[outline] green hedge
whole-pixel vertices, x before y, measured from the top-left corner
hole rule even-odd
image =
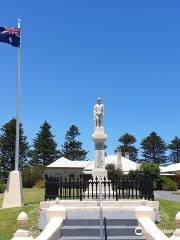
[[[158,164],[148,163],[144,163],[135,171],[130,171],[128,175],[128,178],[131,179],[136,179],[142,174],[146,176],[151,176],[153,180],[153,186],[154,190],[162,190],[171,191],[175,191],[178,189],[177,184],[177,183],[170,178],[165,176],[160,176],[160,171],[159,166]]]
[[[139,177],[143,175],[144,176],[151,176],[153,181],[157,181],[160,177],[160,169],[158,164],[150,163],[142,163],[137,170],[132,170],[127,174],[129,175],[127,175],[129,179],[138,179]]]
[[[43,180],[43,178],[44,166],[39,166],[35,167],[27,167],[21,170],[22,174],[22,181],[23,187],[30,188],[34,187],[39,180]]]
[[[162,190],[171,191],[176,191],[178,189],[177,184],[177,183],[170,178],[165,176],[162,176],[161,179],[161,188]]]
[[[37,181],[35,186],[38,188],[45,188],[45,184],[44,180],[39,180]]]
[[[5,189],[5,185],[1,180],[0,182],[0,193],[3,193]]]
[[[170,178],[165,176],[161,176],[158,180],[154,181],[153,187],[154,185],[154,190],[159,190],[172,191],[176,191],[178,188],[177,183]]]
[[[117,167],[113,164],[107,164],[106,168],[108,177],[108,179],[112,181],[117,178],[121,178],[123,175],[123,173],[120,169],[116,168]]]

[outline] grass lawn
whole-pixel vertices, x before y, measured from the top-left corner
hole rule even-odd
[[[167,233],[168,230],[169,231],[174,231],[176,227],[175,224],[175,217],[178,211],[179,213],[180,209],[180,202],[176,202],[165,200],[159,200],[160,204],[160,208],[161,220],[160,224],[158,224],[159,228],[160,228],[164,231],[165,230],[166,232],[165,232],[167,236],[171,236],[173,234],[171,233]]]
[[[38,219],[39,209],[39,204],[41,200],[42,202],[44,195],[44,189],[40,189],[34,188],[32,189],[24,189],[24,200],[25,204],[23,208],[4,209],[0,209],[0,240],[9,240],[12,238],[13,234],[17,229],[17,227],[16,220],[18,215],[21,211],[25,211],[28,215],[29,219],[29,229],[35,237],[38,233],[37,223]],[[2,206],[2,204],[3,194],[0,194],[0,206]]]
[[[34,237],[38,235],[38,230],[37,226],[39,210],[39,204],[41,200],[42,202],[44,195],[44,189],[40,189],[34,188],[32,189],[24,189],[24,194],[25,206],[22,208],[4,209],[0,209],[0,240],[9,240],[12,238],[13,234],[17,229],[17,227],[16,220],[18,215],[21,211],[25,211],[28,215],[29,219],[29,228]],[[178,211],[180,211],[180,202],[173,202],[165,200],[159,200],[160,204],[161,219],[161,223],[157,225],[160,228],[164,231],[164,230],[169,231],[174,231],[175,229],[175,216]],[[0,194],[0,207],[2,203],[3,194]],[[165,233],[169,236],[173,235],[171,234]]]

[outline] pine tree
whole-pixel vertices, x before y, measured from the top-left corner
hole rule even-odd
[[[157,163],[163,163],[167,160],[166,153],[167,147],[163,139],[154,132],[152,132],[149,136],[143,139],[141,143],[141,147],[143,151],[143,156],[145,160],[150,162]]]
[[[171,152],[170,154],[171,158],[174,163],[179,163],[180,161],[180,138],[178,138],[177,136],[171,141],[171,145],[170,143],[169,148]]]
[[[0,130],[1,130],[0,139],[0,164],[3,172],[6,173],[15,169],[15,151],[16,131],[16,121],[17,120],[13,119],[7,123],[2,126]],[[28,164],[29,158],[29,145],[27,141],[27,139],[24,135],[23,127],[21,123],[20,124],[20,128],[19,147],[19,167],[20,169],[26,165]]]
[[[125,156],[125,153],[128,152],[131,160],[137,160],[137,155],[138,151],[136,147],[134,145],[136,141],[136,138],[134,136],[127,133],[126,133],[120,137],[118,141],[120,142],[120,144],[115,151],[118,149],[120,149],[122,153],[123,156]]]
[[[54,137],[52,133],[51,132],[51,127],[47,121],[45,121],[40,127],[40,131],[38,132],[36,137],[33,142],[32,158],[31,165],[47,165],[51,163],[57,159],[59,156],[60,158],[60,152],[57,148],[57,145],[54,139]]]
[[[68,159],[73,161],[76,160],[86,160],[86,156],[88,152],[82,149],[82,143],[76,139],[80,134],[78,128],[74,125],[72,125],[68,131],[67,130],[66,135],[64,145],[62,145],[62,151],[61,151],[63,156]]]

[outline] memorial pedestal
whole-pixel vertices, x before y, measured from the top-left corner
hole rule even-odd
[[[23,199],[22,186],[22,182],[21,173],[18,171],[13,171],[9,173],[8,181],[7,183],[3,201],[2,208],[23,207]]]
[[[104,144],[105,140],[106,142],[107,136],[104,131],[104,128],[102,127],[95,127],[95,131],[93,135],[92,134],[92,138],[95,144],[95,154],[94,158],[95,158],[94,164],[94,168],[92,174],[93,178],[100,178],[101,176],[102,180],[105,176],[107,180],[107,170],[105,168],[105,161]]]
[[[101,169],[97,168],[93,170],[92,175],[93,179],[95,179],[97,177],[99,180],[100,176],[103,181],[104,177],[107,179],[107,170],[103,169]]]

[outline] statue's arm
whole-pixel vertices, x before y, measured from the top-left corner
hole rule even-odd
[[[94,116],[96,116],[96,106],[94,106]]]
[[[102,113],[104,117],[104,105],[102,105]]]

